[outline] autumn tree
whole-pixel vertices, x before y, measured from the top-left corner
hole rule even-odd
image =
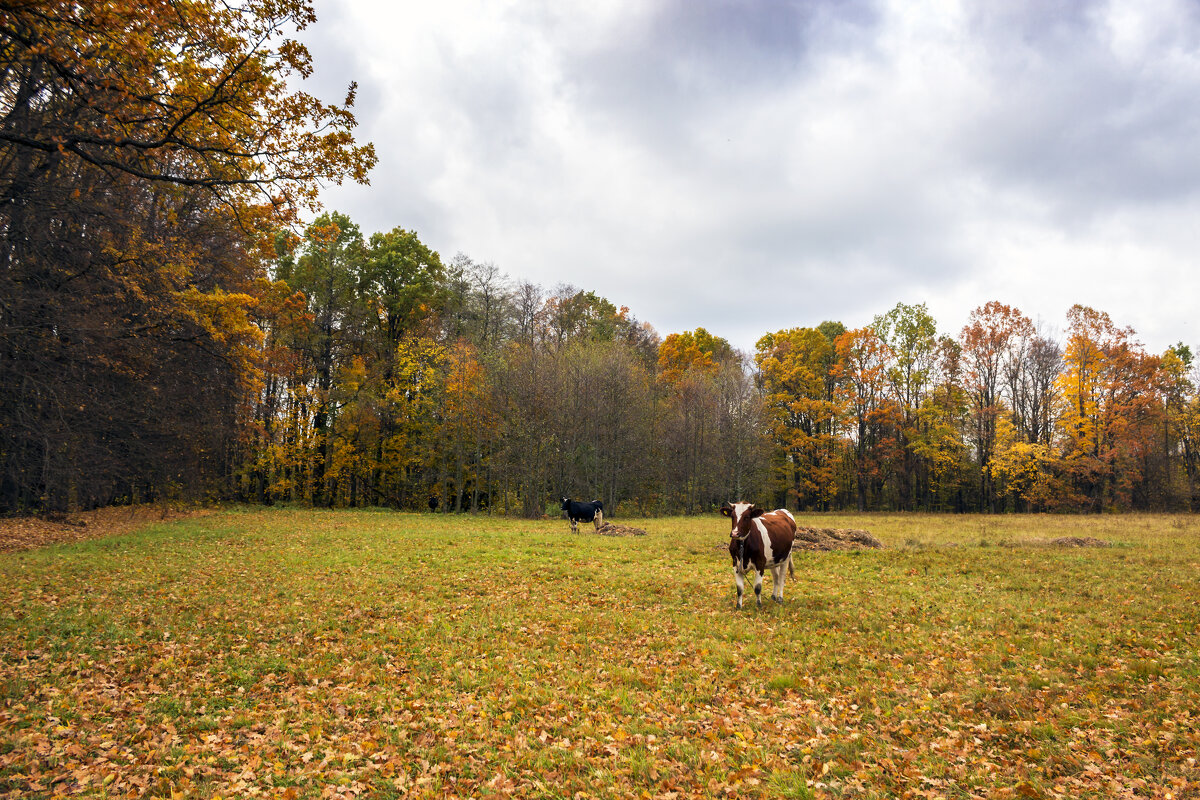
[[[843,414],[841,406],[828,392],[831,357],[835,351],[828,337],[818,328],[794,328],[765,335],[758,341],[755,360],[763,383],[766,412],[779,448],[779,473],[786,495],[795,498],[798,508],[827,508],[837,493],[835,470],[836,436],[842,424]]]
[[[311,497],[318,504],[331,504],[337,493],[336,475],[326,476],[333,453],[338,411],[347,400],[345,381],[334,381],[339,371],[353,367],[351,359],[362,354],[369,311],[361,293],[367,246],[359,229],[344,213],[332,212],[322,215],[309,225],[297,253],[284,253],[276,265],[276,277],[305,295],[312,322],[307,336],[300,342],[306,363],[311,369],[311,383],[306,387],[312,406],[313,424]],[[354,394],[366,383],[364,379],[356,381],[352,390]]]
[[[284,243],[274,269],[278,285],[289,287],[304,304],[306,324],[276,327],[269,319],[264,327],[271,342],[285,337],[290,356],[282,361],[294,365],[287,384],[291,399],[283,435],[288,444],[272,444],[292,456],[294,483],[285,493],[325,504],[412,504],[418,487],[407,482],[414,479],[426,492],[433,482],[425,473],[432,468],[428,458],[415,473],[411,457],[399,455],[394,446],[411,432],[411,420],[402,417],[414,410],[407,397],[413,357],[441,372],[441,358],[429,355],[440,351],[431,344],[441,335],[440,316],[446,302],[445,274],[438,254],[423,244],[415,233],[399,228],[364,239],[357,225],[345,215],[333,211],[316,218],[300,239]],[[433,431],[442,431],[432,415],[420,420]],[[421,398],[429,400],[428,379]]]
[[[897,405],[888,400],[886,372],[891,362],[890,350],[870,327],[845,331],[834,342],[838,358],[833,371],[838,399],[847,416],[847,430],[850,440],[850,463],[854,496],[857,510],[864,511],[878,506],[884,478],[896,456],[897,440],[893,434],[900,422]]]
[[[669,386],[678,382],[687,372],[694,370],[714,376],[722,364],[734,359],[734,351],[727,340],[713,335],[702,327],[695,330],[669,334],[659,346],[657,362],[659,380]]]
[[[443,423],[449,367],[449,355],[446,347],[430,336],[413,333],[397,342],[391,357],[389,378],[385,381],[380,413],[384,423],[384,431],[378,452],[375,483],[378,487],[379,502],[398,508],[425,508],[429,497],[436,497],[445,508],[446,494]]]
[[[403,505],[417,489],[404,480],[398,480],[392,473],[412,469],[411,457],[394,449],[396,442],[406,437],[401,430],[412,425],[405,415],[410,409],[405,392],[412,390],[411,360],[414,350],[428,354],[437,335],[437,324],[447,300],[445,270],[439,255],[422,242],[416,232],[397,227],[387,232],[374,233],[369,237],[358,280],[357,293],[365,312],[364,347],[370,383],[363,400],[371,404],[378,419],[378,434],[372,442],[363,441],[360,446],[373,449],[370,475],[367,481],[372,503]]]
[[[920,464],[911,446],[921,407],[926,398],[935,369],[938,347],[936,324],[924,303],[913,305],[898,303],[893,309],[875,318],[871,326],[893,356],[886,373],[889,394],[900,412],[899,445],[902,459],[897,476],[898,505],[903,509],[912,509],[920,492]]]
[[[658,348],[657,377],[663,404],[659,442],[664,499],[690,513],[712,504],[719,481],[720,448],[725,444],[719,435],[720,392],[716,378],[723,365],[734,360],[734,350],[724,338],[714,336],[702,327],[695,330],[668,335]]]
[[[964,372],[965,389],[970,402],[971,438],[974,444],[976,464],[980,467],[980,500],[985,510],[996,511],[996,491],[991,470],[991,461],[995,446],[997,421],[1006,409],[1002,392],[1004,385],[1004,369],[1015,343],[1027,341],[1033,331],[1033,323],[1017,309],[993,300],[974,310],[960,335]]]
[[[1194,354],[1189,346],[1180,342],[1166,349],[1161,358],[1161,380],[1164,422],[1162,455],[1166,461],[1167,493],[1172,505],[1193,508],[1197,497],[1198,464],[1197,437],[1200,433],[1200,398],[1197,394]],[[1176,483],[1183,484],[1177,489]]]
[[[480,497],[487,479],[490,457],[499,419],[492,405],[492,397],[483,368],[479,362],[475,348],[466,340],[459,340],[449,347],[445,364],[446,376],[443,404],[440,414],[442,434],[438,460],[440,465],[439,488],[443,505],[455,511],[479,509]]]
[[[1158,359],[1143,352],[1131,329],[1117,326],[1107,314],[1078,304],[1068,311],[1068,338],[1064,354],[1064,370],[1058,382],[1060,404],[1059,425],[1063,439],[1064,466],[1079,497],[1092,510],[1148,504],[1145,467],[1150,448],[1154,446],[1156,422],[1161,405],[1157,389]]]
[[[1063,509],[1062,486],[1056,475],[1055,456],[1048,444],[1038,441],[1029,441],[1015,426],[1012,415],[1001,415],[997,421],[995,439],[988,465],[989,472],[994,479],[997,493],[1014,510],[1022,512]]]
[[[237,463],[243,483],[238,494],[244,499],[269,504],[278,499],[301,499],[295,495],[296,476],[306,471],[306,449],[299,444],[309,438],[300,434],[300,408],[295,388],[303,383],[303,355],[297,344],[306,338],[312,321],[304,294],[293,289],[285,281],[275,281],[262,278],[255,294],[258,300],[254,308],[253,323],[264,333],[261,348],[261,384],[254,400],[250,435],[242,440],[245,451],[239,454]]]
[[[363,180],[374,159],[372,149],[353,143],[352,89],[343,105],[326,105],[295,87],[312,69],[305,47],[286,37],[314,21],[306,2],[240,5],[153,1],[145,3],[20,2],[0,8],[0,371],[0,417],[9,422],[0,428],[0,509],[87,506],[168,491],[200,492],[204,481],[227,474],[243,415],[258,384],[258,332],[251,323],[266,236],[314,199],[319,181]]]
[[[969,403],[967,393],[962,384],[962,349],[958,342],[949,336],[938,337],[929,391],[915,415],[915,423],[909,430],[909,445],[919,469],[920,506],[930,510],[964,510],[966,505],[966,487],[971,469],[968,459],[967,435]]]

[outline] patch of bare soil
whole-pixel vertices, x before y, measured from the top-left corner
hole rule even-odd
[[[1029,547],[1112,547],[1110,542],[1093,537],[1082,537],[1068,536],[1051,539],[1008,540],[1000,542],[1001,546],[1016,547],[1024,546]]]
[[[104,508],[91,511],[66,514],[56,513],[33,517],[0,518],[0,552],[21,551],[63,542],[76,542],[132,532],[159,522],[204,515],[212,513],[213,509],[176,508],[161,506],[142,505]]]
[[[647,532],[643,529],[629,526],[617,525],[610,522],[603,522],[598,529],[593,528],[598,535],[607,536],[644,536]],[[582,525],[581,530],[585,529]]]
[[[827,551],[873,549],[882,549],[883,545],[879,540],[867,531],[858,529],[837,529],[800,526],[797,531],[793,547],[797,550],[806,551]]]

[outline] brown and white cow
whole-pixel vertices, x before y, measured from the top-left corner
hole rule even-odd
[[[771,568],[773,577],[773,600],[783,603],[783,588],[786,578],[785,572],[794,575],[791,557],[797,526],[792,514],[785,509],[766,512],[759,506],[746,503],[725,503],[719,512],[732,520],[729,549],[732,558],[737,592],[737,608],[742,609],[745,573],[752,568],[756,573],[755,590],[758,606],[762,607],[761,594],[764,570]]]

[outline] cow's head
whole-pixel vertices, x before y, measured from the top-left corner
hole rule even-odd
[[[744,538],[748,531],[748,527],[751,520],[764,514],[764,510],[759,506],[748,503],[730,503],[726,502],[720,509],[721,514],[730,518],[732,523],[730,538]]]
[[[565,511],[569,510],[570,503],[570,499],[567,497],[563,497],[561,501],[561,509]]]

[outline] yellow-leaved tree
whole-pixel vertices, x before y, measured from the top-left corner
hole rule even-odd
[[[1057,382],[1059,406],[1058,425],[1062,443],[1063,465],[1077,500],[1095,510],[1130,507],[1138,493],[1147,491],[1147,456],[1157,440],[1157,432],[1161,430],[1162,404],[1160,397],[1158,357],[1146,354],[1134,338],[1132,329],[1117,327],[1106,313],[1077,304],[1068,311],[1068,339],[1063,355],[1064,369]]]
[[[996,419],[994,444],[988,465],[999,495],[1011,502],[1015,510],[1023,512],[1051,510],[1058,507],[1061,485],[1054,472],[1055,458],[1048,445],[1040,442],[1029,442],[1014,426],[1011,415],[1005,414]]]
[[[758,341],[755,360],[761,374],[764,389],[766,413],[780,451],[777,474],[781,487],[796,501],[798,508],[826,508],[837,493],[837,436],[844,423],[846,410],[839,398],[832,396],[832,376],[836,352],[829,337],[818,328],[795,328],[767,334]]]
[[[444,347],[428,336],[413,336],[399,340],[395,347],[382,412],[388,434],[383,440],[379,459],[381,472],[380,489],[391,504],[402,508],[410,500],[405,494],[413,488],[427,496],[440,496],[441,490],[438,486],[437,472],[441,442],[439,418],[445,392],[448,355]]]

